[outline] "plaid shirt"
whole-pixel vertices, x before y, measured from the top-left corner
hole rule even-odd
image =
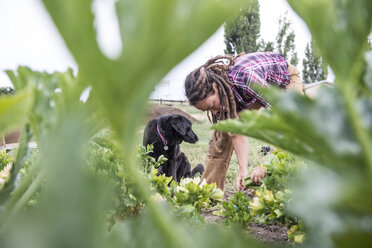
[[[288,64],[285,59],[280,53],[268,52],[259,52],[257,53],[252,53],[240,56],[235,60],[235,64],[226,71],[227,75],[229,79],[234,85],[231,86],[234,94],[237,106],[237,111],[239,112],[250,107],[256,102],[265,108],[271,105],[257,92],[252,89],[251,85],[255,85],[263,87],[268,87],[271,85],[275,85],[284,88],[289,84],[290,80],[288,69]]]

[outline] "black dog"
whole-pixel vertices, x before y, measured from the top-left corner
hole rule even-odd
[[[158,175],[164,174],[169,177],[170,176],[179,183],[182,177],[193,177],[197,172],[204,173],[204,166],[200,163],[191,171],[190,163],[184,153],[180,151],[180,147],[179,144],[183,141],[191,143],[196,143],[198,139],[197,135],[193,132],[191,123],[188,119],[181,115],[166,115],[149,121],[145,128],[143,140],[143,145],[154,144],[153,152],[148,155],[158,159],[160,155],[164,155],[168,160],[158,168]]]

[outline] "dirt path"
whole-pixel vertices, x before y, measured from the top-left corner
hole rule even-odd
[[[197,122],[198,120],[193,117],[189,114],[177,108],[170,106],[164,106],[154,105],[149,108],[146,118],[146,121],[157,118],[164,115],[176,114],[181,115],[185,117],[192,122]]]

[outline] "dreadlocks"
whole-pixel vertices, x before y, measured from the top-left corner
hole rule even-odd
[[[227,77],[226,72],[228,68],[234,65],[235,58],[228,55],[217,56],[209,60],[203,65],[197,68],[186,77],[185,84],[185,92],[190,104],[194,105],[198,102],[215,93],[213,86],[214,81],[218,86],[218,93],[221,103],[222,108],[216,115],[212,114],[212,122],[215,123],[219,120],[224,120],[230,118],[237,118],[238,116],[236,109],[236,105],[233,93],[230,85],[233,85]],[[227,60],[229,64],[225,64],[223,60]],[[208,117],[209,119],[209,112]]]
[[[234,63],[235,58],[228,55],[223,56],[217,56],[209,60],[203,65],[197,68],[186,77],[185,84],[185,92],[190,104],[194,105],[198,102],[215,93],[213,86],[214,81],[218,86],[218,93],[222,109],[218,113],[214,114],[212,112],[212,121],[208,113],[208,118],[212,123],[216,123],[220,120],[230,119],[238,117],[234,96],[230,85],[234,85],[228,78],[226,72]],[[217,131],[214,133],[217,140],[214,144],[216,150],[220,151],[220,147],[222,140],[222,132]],[[226,65],[223,60],[228,60]],[[237,57],[241,55],[240,53]]]

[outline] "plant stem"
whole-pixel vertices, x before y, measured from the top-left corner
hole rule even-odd
[[[358,113],[356,107],[356,91],[352,88],[353,84],[344,82],[341,84],[340,91],[343,96],[344,96],[347,112],[349,116],[356,135],[362,147],[362,148],[369,172],[369,174],[372,178],[372,147],[371,143],[369,139],[370,136],[367,130],[363,126],[360,121],[362,118]]]
[[[39,163],[35,163],[35,165],[23,180],[21,184],[15,189],[12,196],[6,204],[0,215],[0,234],[6,225],[7,221],[11,219],[11,217],[16,215],[18,211],[24,207],[32,196],[36,191],[40,185],[42,179],[45,173],[39,172]],[[35,179],[36,173],[37,175]]]

